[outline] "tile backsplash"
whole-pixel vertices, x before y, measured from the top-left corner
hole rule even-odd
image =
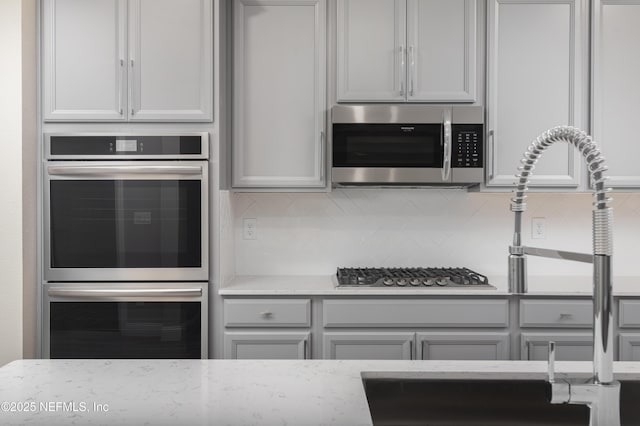
[[[509,209],[510,193],[469,193],[463,190],[406,189],[335,189],[329,193],[226,193],[221,206],[223,263],[227,275],[316,275],[333,274],[339,266],[465,266],[487,275],[506,275],[508,247],[512,239],[513,215]],[[523,242],[528,245],[586,252],[592,252],[591,208],[592,194],[530,193],[527,201],[528,209],[523,218]],[[640,238],[640,193],[614,193],[614,273],[618,275],[639,275],[635,267],[640,260],[635,247]],[[529,258],[529,274],[546,275],[589,275],[592,267],[587,264],[535,258]],[[546,222],[545,239],[531,239],[531,220],[542,216]],[[256,240],[243,239],[243,221],[246,217],[257,219]]]

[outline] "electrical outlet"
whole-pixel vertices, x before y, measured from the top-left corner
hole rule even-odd
[[[243,239],[248,240],[257,240],[257,219],[253,218],[245,218],[243,221]]]
[[[531,227],[531,233],[532,239],[546,239],[546,219],[542,217],[538,217],[536,218],[532,218]]]

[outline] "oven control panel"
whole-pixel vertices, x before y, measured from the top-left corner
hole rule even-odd
[[[208,135],[203,133],[168,134],[156,135],[129,135],[85,134],[79,133],[77,134],[45,134],[45,147],[47,159],[54,160],[79,159],[83,160],[94,159],[175,159],[199,159],[208,157]]]
[[[482,126],[474,125],[453,125],[452,167],[461,168],[483,168],[483,147]]]

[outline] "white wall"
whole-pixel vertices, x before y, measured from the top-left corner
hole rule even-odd
[[[327,194],[233,194],[230,204],[235,246],[235,273],[239,275],[278,275],[333,274],[339,266],[465,266],[487,275],[506,276],[508,248],[512,238],[513,216],[509,209],[511,194],[469,193],[461,190],[339,189]],[[591,232],[591,194],[571,194],[531,193],[527,199],[528,207],[523,223],[524,243],[531,245],[592,253]],[[640,260],[636,245],[640,238],[640,194],[614,193],[614,275],[640,275],[635,265]],[[529,258],[529,274],[546,275],[590,275],[591,265],[563,261]],[[531,240],[531,217],[545,217],[547,225],[546,240]],[[242,234],[242,218],[257,218],[257,240],[244,240]]]
[[[0,342],[0,365],[22,357],[22,176],[22,74],[21,0],[1,0],[0,5],[0,58],[2,58],[0,69],[0,151],[2,155],[2,167],[0,167]]]

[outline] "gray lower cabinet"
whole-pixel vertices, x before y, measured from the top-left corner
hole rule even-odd
[[[620,329],[619,338],[619,361],[640,361],[640,300],[628,299],[620,299],[618,305],[619,309],[618,314],[618,325]]]
[[[350,299],[324,300],[323,305],[323,324],[324,328],[323,355],[324,359],[436,359],[501,360],[510,358],[508,323],[508,301],[504,299],[469,299],[449,298],[427,299]],[[495,329],[490,331],[477,328]],[[390,329],[383,332],[381,328]]]
[[[226,332],[224,336],[224,355],[225,359],[306,359],[310,358],[310,350],[309,346],[310,332],[282,332],[284,331],[272,332],[260,331],[258,332]]]
[[[593,339],[591,330],[593,322],[593,304],[590,298],[570,299],[547,299],[524,299],[519,302],[520,309],[519,324],[521,332],[521,360],[548,360],[548,345],[551,340],[556,342],[556,360],[587,361],[593,358]]]
[[[410,360],[414,358],[413,350],[415,338],[415,333],[411,332],[325,332],[323,338],[323,359],[354,359],[397,360]]]
[[[471,332],[418,332],[416,335],[416,355],[417,359],[426,360],[506,360],[510,359],[509,337],[509,332],[489,332],[485,333]]]
[[[550,341],[556,342],[556,360],[563,361],[589,361],[593,359],[593,338],[591,332],[572,332],[523,332],[521,335],[521,359],[526,360],[544,361],[548,359],[548,345]]]
[[[310,345],[311,307],[311,299],[263,298],[230,298],[223,301],[223,316],[225,329],[224,338],[224,358],[229,359],[306,359],[311,357]],[[304,328],[296,331],[284,330],[292,328]]]
[[[622,332],[619,336],[619,361],[640,361],[640,332],[632,333]]]

